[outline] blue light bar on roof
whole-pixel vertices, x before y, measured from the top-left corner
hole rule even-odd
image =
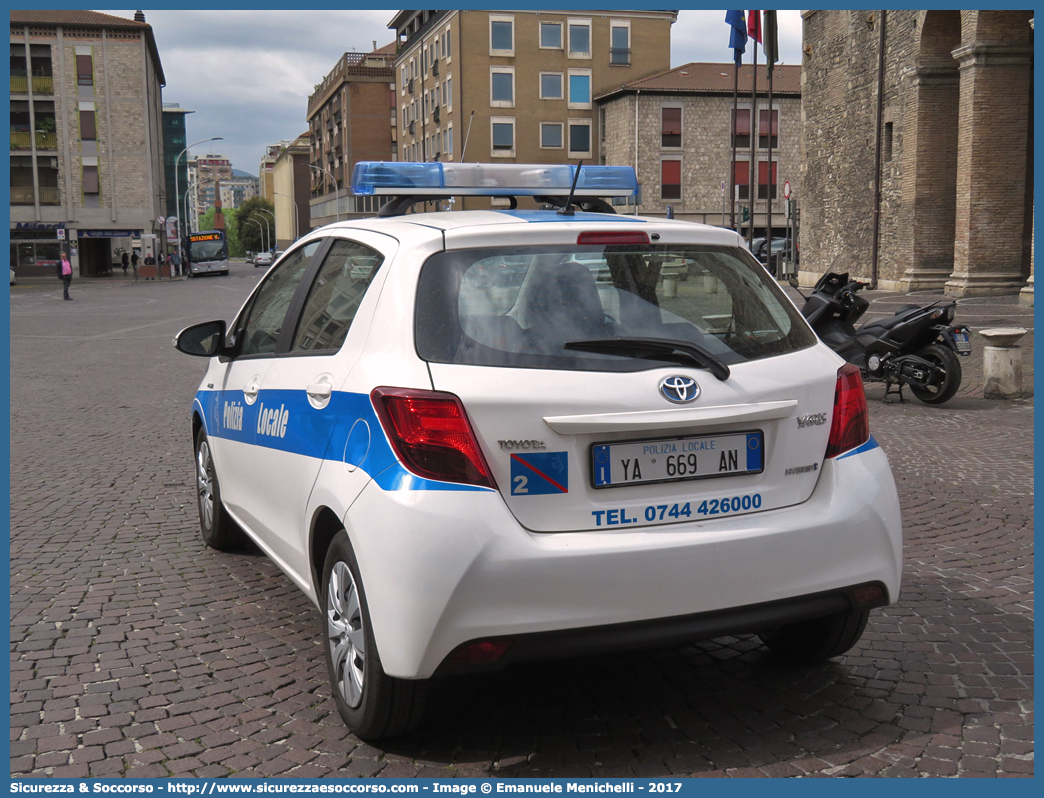
[[[351,189],[356,196],[380,195],[489,196],[568,196],[577,167],[573,165],[481,164],[397,162],[359,162],[354,167]],[[626,166],[586,166],[581,166],[574,196],[629,197],[637,194],[637,183],[634,168]]]

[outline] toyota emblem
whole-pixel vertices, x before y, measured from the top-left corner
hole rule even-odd
[[[671,375],[661,381],[659,387],[660,393],[669,401],[676,404],[683,404],[692,402],[698,397],[701,391],[700,387],[694,379],[681,375]]]

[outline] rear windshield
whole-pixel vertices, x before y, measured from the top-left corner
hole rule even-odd
[[[563,347],[567,342],[636,337],[668,339],[697,344],[730,365],[810,347],[816,339],[776,284],[743,248],[722,246],[632,245],[626,246],[569,246],[459,250],[438,253],[427,260],[420,274],[415,328],[418,354],[425,360],[442,363],[577,370],[632,371],[658,367],[671,360],[637,359],[616,354],[571,351]]]

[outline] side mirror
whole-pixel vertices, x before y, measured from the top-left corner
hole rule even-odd
[[[186,354],[195,356],[208,357],[226,353],[224,342],[226,331],[226,326],[223,320],[202,323],[188,327],[179,332],[172,342],[177,350]]]
[[[799,282],[796,276],[789,277],[788,283],[791,287],[796,289],[799,288]]]

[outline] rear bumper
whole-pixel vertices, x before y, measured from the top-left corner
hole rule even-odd
[[[452,654],[436,669],[435,676],[499,670],[516,663],[539,660],[620,652],[627,650],[672,646],[720,636],[757,632],[853,609],[868,610],[889,604],[887,589],[881,582],[870,583],[882,588],[883,598],[861,604],[854,596],[856,587],[791,598],[755,605],[648,621],[522,635],[508,639],[510,646],[505,654],[493,663],[464,664],[452,662]]]
[[[499,494],[492,491],[384,490],[371,481],[344,518],[358,560],[376,641],[386,673],[401,678],[427,678],[436,672],[450,653],[468,641],[512,638],[507,661],[601,650],[616,640],[634,645],[655,645],[760,628],[802,617],[803,613],[830,614],[852,586],[880,582],[891,602],[899,595],[903,539],[897,494],[884,452],[877,446],[826,461],[812,496],[801,504],[770,511],[660,526],[553,534],[532,533],[518,525]]]

